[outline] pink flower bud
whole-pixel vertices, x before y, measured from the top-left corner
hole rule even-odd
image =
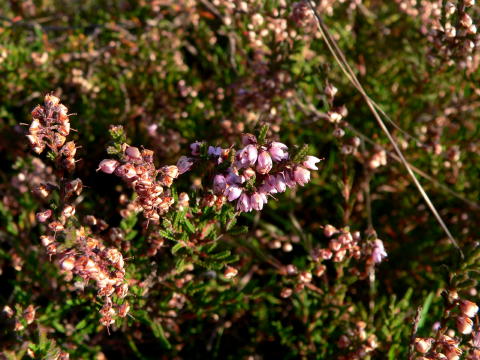
[[[258,156],[256,167],[257,172],[261,174],[265,174],[269,172],[272,168],[272,159],[270,155],[267,151],[262,150]]]
[[[335,96],[338,91],[338,89],[334,86],[328,83],[324,90],[327,97],[332,98]]]
[[[115,174],[125,179],[125,180],[129,180],[132,179],[137,176],[136,170],[133,164],[128,163],[123,165],[119,166],[115,169]]]
[[[338,231],[334,226],[327,224],[324,228],[324,234],[326,237],[330,237],[339,232]]]
[[[258,211],[262,210],[264,203],[261,195],[257,192],[255,192],[251,197],[250,199],[251,205],[253,209]]]
[[[207,152],[209,156],[217,156],[217,157],[222,155],[222,149],[221,147],[217,147],[209,146],[208,148],[208,152]]]
[[[307,271],[304,271],[299,274],[299,278],[300,282],[305,283],[310,283],[312,280],[312,273],[311,273]]]
[[[220,174],[218,174],[214,177],[213,184],[213,189],[216,194],[222,194],[225,192],[226,186],[227,185],[226,180],[224,176]]]
[[[227,197],[228,201],[233,201],[239,198],[242,194],[242,189],[236,185],[232,185],[228,187],[225,192],[225,196]]]
[[[418,338],[416,338],[415,341],[415,349],[420,353],[424,354],[428,352],[430,350],[432,342],[432,339]]]
[[[104,159],[106,160],[102,160],[98,167],[97,171],[100,170],[105,173],[110,174],[112,174],[119,165],[119,162],[115,160],[111,159]]]
[[[120,306],[118,310],[118,313],[119,317],[126,317],[130,309],[130,304],[129,306],[128,302],[126,302]]]
[[[238,274],[238,270],[236,268],[229,266],[228,265],[224,272],[224,274],[225,278],[230,279],[234,277]]]
[[[247,133],[242,135],[242,144],[244,145],[257,144],[257,140],[255,136],[253,134]]]
[[[46,247],[54,242],[54,240],[53,236],[42,235],[40,237],[42,244],[42,245]]]
[[[283,174],[281,173],[280,173],[274,177],[274,185],[276,189],[279,193],[285,192],[287,186],[285,182],[285,178]]]
[[[240,167],[246,167],[254,165],[257,160],[258,155],[258,151],[256,146],[251,144],[252,145],[248,145],[237,153],[237,157]]]
[[[48,220],[52,215],[52,210],[48,209],[42,212],[38,212],[36,215],[36,217],[37,221],[42,223]]]
[[[473,322],[469,317],[463,316],[458,316],[457,319],[456,323],[458,331],[462,334],[467,335],[465,334],[470,334],[472,331],[473,326]]]
[[[381,263],[385,257],[386,258],[388,256],[385,250],[382,240],[378,239],[376,239],[374,245],[374,246],[371,257],[374,263]]]
[[[319,251],[319,255],[322,259],[327,260],[331,259],[333,255],[332,251],[328,249],[322,249]]]
[[[294,180],[300,185],[303,186],[309,182],[310,180],[310,171],[300,166],[296,167],[293,173]]]
[[[66,205],[62,211],[62,215],[68,218],[74,215],[76,210],[74,206],[70,205]]]
[[[244,182],[245,180],[244,178],[233,172],[229,172],[225,178],[228,185],[240,184]]]
[[[286,186],[290,188],[294,188],[297,184],[294,178],[292,171],[285,171],[284,174],[284,178]]]
[[[463,314],[468,317],[471,318],[475,316],[479,309],[479,308],[476,303],[473,302],[468,300],[461,300],[460,303],[460,309]]]
[[[33,306],[34,305],[29,305],[25,310],[23,314],[25,320],[28,325],[32,323],[35,319],[36,310],[35,309]]]
[[[268,150],[271,156],[274,161],[279,162],[283,160],[288,159],[288,148],[285,144],[278,142],[272,142]]]
[[[246,180],[250,179],[256,175],[255,170],[249,167],[244,170],[242,175]]]
[[[307,156],[305,161],[303,163],[303,167],[304,165],[307,169],[314,170],[318,170],[318,168],[315,164],[321,161],[319,158],[312,156]]]
[[[242,193],[237,203],[237,210],[243,212],[250,212],[252,209],[250,201],[250,197],[247,194],[243,193]]]
[[[129,158],[138,160],[141,159],[141,155],[140,150],[136,147],[134,147],[128,146],[125,151],[125,153]]]
[[[71,271],[74,268],[75,264],[75,257],[72,256],[68,256],[60,260],[60,265],[62,269],[63,270],[67,271]]]
[[[283,298],[287,298],[291,296],[293,292],[294,291],[290,288],[283,288],[281,291],[280,296]]]
[[[177,166],[173,165],[169,165],[171,166],[165,166],[161,168],[161,171],[168,177],[172,179],[176,179],[177,178],[179,174],[179,170]]]
[[[60,101],[60,99],[59,98],[53,95],[47,94],[44,99],[45,104],[47,107],[54,106],[58,105]]]
[[[177,162],[177,166],[179,174],[180,175],[190,170],[193,164],[193,160],[190,158],[185,156],[181,156]]]
[[[197,156],[200,155],[200,148],[202,143],[200,142],[195,142],[190,145],[191,153],[193,156]]]

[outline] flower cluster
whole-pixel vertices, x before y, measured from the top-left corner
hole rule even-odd
[[[316,164],[321,160],[313,156],[291,157],[285,144],[276,141],[258,142],[256,136],[249,134],[245,134],[242,140],[244,147],[236,152],[232,148],[226,149],[210,146],[207,155],[219,165],[213,180],[213,190],[216,195],[223,196],[230,202],[236,202],[236,209],[240,212],[249,212],[253,210],[261,210],[268,201],[269,197],[277,193],[285,192],[287,188],[293,188],[299,185],[303,186],[310,181],[310,170],[318,170]],[[202,144],[197,142],[191,145],[192,155],[196,156],[200,155],[200,148]]]
[[[454,336],[454,331],[450,330],[446,334],[442,332],[447,328],[439,326],[439,334],[435,337],[423,338],[419,337],[415,338],[414,343],[415,350],[425,356],[420,359],[439,359],[458,360],[463,352],[460,346],[462,342],[460,338]],[[451,302],[453,307],[447,312],[449,313],[457,307],[459,313],[456,317],[456,322],[457,331],[462,335],[468,335],[472,334],[473,326],[472,318],[475,317],[479,309],[477,304],[468,300],[459,298],[456,291],[450,291],[448,297]],[[477,349],[480,348],[480,333],[476,331],[473,335],[470,343],[474,349],[471,359],[477,359],[480,354]]]
[[[106,159],[101,162],[98,169],[108,174],[113,173],[132,186],[135,192],[138,196],[136,200],[137,204],[143,209],[145,217],[150,221],[158,221],[161,215],[165,214],[175,202],[173,198],[166,190],[164,193],[164,187],[169,188],[177,177],[182,173],[177,166],[173,165],[156,169],[153,160],[153,151],[146,149],[139,150],[138,148],[124,144],[120,161],[112,159]]]
[[[108,248],[103,245],[101,241],[93,237],[86,235],[82,228],[76,238],[77,248],[75,251],[67,250],[62,253],[59,261],[61,269],[71,278],[73,274],[81,277],[86,283],[90,280],[94,281],[98,290],[97,296],[104,299],[104,304],[100,311],[102,317],[100,321],[104,326],[108,326],[114,323],[115,316],[126,317],[129,308],[128,301],[114,307],[112,298],[114,294],[120,299],[124,299],[128,293],[128,286],[125,280],[125,275],[124,260],[122,254],[115,248]],[[54,239],[48,238],[42,241],[48,241]]]
[[[347,258],[352,258],[359,259],[361,256],[361,249],[359,245],[360,237],[360,232],[350,232],[348,228],[338,229],[331,225],[326,225],[324,228],[324,235],[330,239],[328,248],[316,249],[312,255],[314,261],[329,260],[331,259],[335,262],[340,262]]]
[[[400,9],[409,15],[420,18],[422,22],[422,26],[421,31],[433,45],[428,59],[435,62],[435,58],[446,59],[449,61],[449,65],[455,65],[467,70],[472,71],[478,68],[479,63],[477,27],[472,18],[472,10],[476,0],[457,1],[453,0],[449,1],[426,1],[406,0],[396,0],[400,7]]]
[[[32,112],[33,119],[27,136],[35,152],[40,153],[47,147],[52,151],[58,171],[58,185],[42,184],[36,186],[36,193],[43,198],[49,197],[52,191],[58,188],[61,199],[61,206],[58,210],[50,209],[43,210],[36,213],[36,221],[47,225],[48,233],[40,237],[42,243],[50,257],[55,256],[59,259],[60,267],[65,274],[67,279],[72,279],[74,275],[80,276],[86,283],[90,280],[94,280],[98,291],[98,296],[104,298],[105,304],[100,312],[102,316],[101,323],[107,327],[114,322],[114,317],[117,313],[113,308],[112,297],[114,293],[121,299],[125,298],[128,292],[128,286],[125,282],[125,273],[123,256],[116,248],[106,248],[101,241],[90,236],[84,227],[76,228],[70,220],[75,216],[76,210],[74,197],[80,195],[84,186],[80,179],[67,179],[63,170],[72,171],[75,165],[76,146],[73,141],[66,142],[66,137],[70,131],[70,124],[67,113],[67,109],[56,96],[46,95],[44,106],[37,106]],[[128,311],[128,302],[118,306],[118,316],[125,316]],[[63,243],[58,240],[64,239]]]
[[[44,106],[39,105],[31,112],[33,119],[29,128],[29,133],[27,137],[33,149],[37,154],[41,154],[47,146],[52,151],[55,157],[56,161],[60,163],[65,170],[72,171],[75,167],[75,161],[76,147],[73,141],[66,142],[66,138],[70,133],[70,124],[67,107],[61,104],[58,97],[51,95],[46,95],[44,99]]]

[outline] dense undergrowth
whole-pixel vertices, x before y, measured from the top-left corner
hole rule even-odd
[[[476,315],[480,212],[479,40],[475,31],[480,12],[473,0],[377,0],[311,1],[263,0],[99,1],[11,0],[0,3],[0,359],[205,359],[480,359],[480,331]],[[426,202],[406,168],[410,168],[428,195]],[[374,115],[375,110],[393,136],[396,149]],[[436,217],[427,202],[431,201],[440,216]]]

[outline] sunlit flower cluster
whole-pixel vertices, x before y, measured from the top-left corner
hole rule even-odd
[[[321,160],[313,156],[305,156],[301,159],[294,159],[285,144],[274,141],[259,143],[254,135],[245,134],[242,139],[244,147],[235,152],[233,148],[223,149],[219,147],[209,146],[207,155],[218,165],[218,169],[213,178],[213,190],[216,195],[223,196],[230,202],[236,202],[236,209],[240,212],[249,212],[253,210],[260,211],[274,194],[286,192],[287,188],[294,188],[299,185],[304,187],[310,180],[312,170],[318,170],[316,164]],[[202,144],[197,142],[191,145],[193,157],[199,156]]]
[[[178,166],[165,166],[156,170],[153,160],[153,151],[146,149],[140,150],[136,147],[134,147],[124,144],[122,157],[119,161],[112,159],[105,159],[99,165],[99,170],[109,174],[114,174],[120,177],[126,182],[131,185],[138,196],[136,201],[140,205],[144,212],[144,216],[149,220],[154,221],[158,221],[161,215],[165,214],[174,203],[174,199],[164,188],[169,188],[180,173]]]

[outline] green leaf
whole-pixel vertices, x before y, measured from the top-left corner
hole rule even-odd
[[[180,243],[180,242],[176,244],[172,247],[171,252],[174,256],[181,248],[185,247],[184,243]]]
[[[262,145],[264,144],[266,137],[267,134],[269,129],[269,125],[267,124],[264,124],[260,130],[258,138],[258,143]]]
[[[195,232],[195,228],[191,222],[186,218],[184,218],[183,223],[185,226],[187,230],[190,234],[194,234]]]

